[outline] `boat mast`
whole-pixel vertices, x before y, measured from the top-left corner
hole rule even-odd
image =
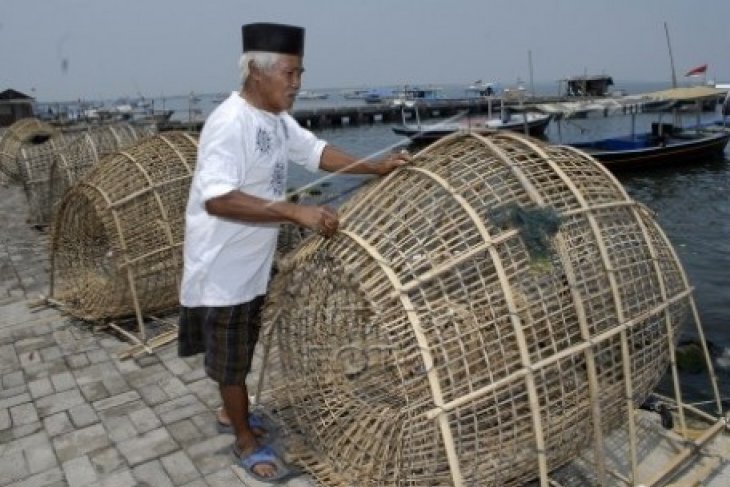
[[[669,53],[671,70],[672,80],[672,87],[675,88],[677,87],[677,80],[672,51],[670,39],[669,35],[668,26],[666,22],[664,22],[664,26]]]
[[[668,28],[667,22],[665,20],[664,26],[667,42],[670,61],[672,80],[672,87],[677,89],[677,80],[676,73],[672,51]],[[673,109],[673,122],[675,126],[679,126],[680,122],[679,116],[675,105]]]
[[[535,95],[534,83],[533,76],[533,70],[532,55],[531,50],[528,50],[528,59],[529,69],[530,87],[530,91],[533,97]]]

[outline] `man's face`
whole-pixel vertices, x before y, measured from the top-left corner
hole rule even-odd
[[[261,72],[262,79],[261,88],[261,94],[267,109],[273,112],[279,112],[288,110],[292,107],[301,84],[301,78],[304,71],[302,64],[302,57],[293,55],[282,55],[272,68]]]

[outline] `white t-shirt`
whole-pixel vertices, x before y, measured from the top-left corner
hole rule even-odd
[[[287,113],[273,114],[256,108],[246,102],[236,91],[213,111],[206,121],[200,137],[197,163],[186,210],[184,250],[184,268],[180,294],[181,304],[188,307],[205,306],[230,306],[246,302],[266,292],[278,234],[279,224],[249,223],[231,220],[211,215],[205,210],[205,201],[235,190],[269,200],[281,200],[285,198],[288,161],[299,164],[312,171],[317,171],[325,143],[303,128]]]

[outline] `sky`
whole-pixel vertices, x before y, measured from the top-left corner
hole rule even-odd
[[[241,25],[250,22],[280,22],[306,27],[304,88],[314,89],[417,84],[469,84],[478,79],[512,86],[519,79],[529,83],[531,57],[532,79],[537,85],[584,73],[612,75],[619,89],[620,81],[671,81],[671,68],[664,23],[668,25],[675,67],[680,82],[688,82],[683,73],[694,67],[708,63],[707,78],[730,83],[730,38],[727,28],[730,17],[730,0],[219,0],[0,0],[0,91],[9,87],[29,94],[41,101],[87,100],[142,96],[153,97],[224,92],[238,89],[240,83],[237,62],[241,52]]]

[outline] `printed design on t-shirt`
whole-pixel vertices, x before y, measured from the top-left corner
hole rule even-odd
[[[276,197],[280,197],[284,194],[284,190],[286,182],[286,177],[287,165],[286,161],[283,157],[279,157],[274,165],[271,176],[270,185],[270,189]]]
[[[264,130],[263,128],[259,127],[257,132],[256,139],[256,147],[260,152],[264,154],[268,154],[271,150],[272,146],[272,138],[268,131]]]

